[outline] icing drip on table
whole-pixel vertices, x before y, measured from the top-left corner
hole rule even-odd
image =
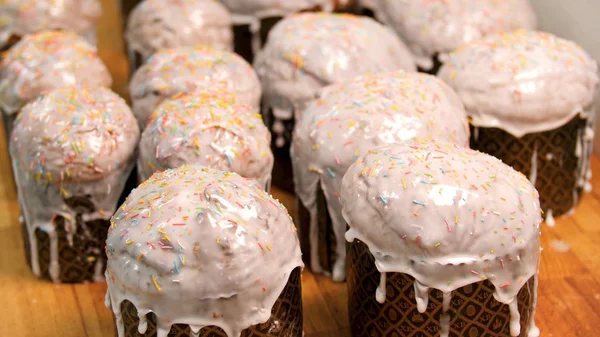
[[[346,234],[347,241],[360,240],[368,246],[380,273],[405,273],[414,277],[417,308],[422,312],[427,308],[427,288],[437,289],[444,293],[445,305],[450,300],[451,292],[461,287],[487,279],[495,286],[494,299],[511,307],[511,336],[517,336],[521,330],[519,323],[517,295],[528,280],[537,275],[540,255],[539,238],[542,219],[537,191],[525,177],[496,158],[446,142],[418,140],[413,142],[384,146],[372,150],[350,167],[343,179],[341,197],[344,217],[351,228]],[[442,326],[440,331],[447,331],[449,326]],[[442,318],[442,325],[449,323]]]
[[[273,27],[262,51],[256,56],[254,64],[263,88],[263,114],[272,110],[275,120],[280,123],[294,118],[299,119],[308,103],[316,97],[319,89],[333,83],[346,81],[369,72],[403,70],[411,71],[416,69],[413,59],[404,43],[390,30],[370,18],[343,14],[313,13],[304,13],[286,18]],[[279,145],[283,143],[283,132],[274,134]]]
[[[44,92],[66,86],[78,85],[110,87],[112,82],[110,73],[97,54],[96,48],[74,33],[63,31],[47,31],[26,36],[8,51],[4,55],[0,64],[0,107],[6,114],[14,115],[28,102],[36,98]]]
[[[261,90],[260,83],[255,72],[249,64],[238,55],[230,52],[217,50],[207,46],[196,46],[161,50],[148,59],[134,74],[129,87],[134,112],[142,130],[146,125],[149,116],[162,101],[176,94],[190,92],[200,89],[224,89],[233,93],[238,103],[250,106],[258,111],[260,104]]]
[[[437,138],[455,142],[460,145],[468,145],[469,134],[466,114],[460,100],[448,86],[434,76],[418,73],[407,73],[403,71],[394,71],[367,75],[324,88],[320,93],[320,98],[312,102],[297,122],[291,153],[296,191],[296,195],[311,215],[310,232],[310,253],[311,267],[314,272],[322,272],[318,257],[317,203],[316,198],[319,186],[323,189],[337,242],[335,249],[337,256],[333,269],[333,279],[342,282],[345,278],[345,251],[344,236],[346,224],[342,216],[339,194],[344,173],[357,158],[375,146],[418,138]]]
[[[31,262],[34,273],[40,276],[36,232],[37,228],[48,234],[50,241],[50,277],[55,282],[59,282],[58,242],[55,220],[58,215],[64,218],[68,241],[72,244],[77,227],[75,210],[68,206],[66,200],[72,197],[83,197],[93,204],[95,210],[83,215],[84,222],[100,219],[108,220],[116,207],[116,203],[133,166],[133,157],[139,136],[139,131],[133,115],[124,100],[109,90],[101,87],[64,87],[50,92],[25,106],[17,118],[10,142],[12,164],[16,179],[19,201],[22,209],[31,247]]]
[[[134,8],[127,23],[126,38],[131,55],[136,52],[141,54],[142,59],[146,59],[160,49],[199,45],[211,46],[217,49],[233,51],[233,33],[231,27],[231,14],[222,4],[215,0],[145,0]]]
[[[84,37],[92,44],[96,45],[96,23],[101,15],[102,11],[100,1],[96,0],[3,0],[0,6],[0,47],[5,47],[12,36],[23,37],[30,34],[47,30],[65,30],[72,31]]]
[[[270,147],[270,135],[259,114],[247,106],[235,104],[235,95],[223,90],[209,90],[185,94],[179,94],[161,104],[151,115],[149,124],[142,134],[137,168],[142,181],[147,180],[154,172],[177,167],[183,164],[201,164],[212,168],[235,172],[245,177],[257,179],[265,189],[269,186],[274,159]]]
[[[546,211],[546,215],[545,222],[549,227],[554,227],[555,225],[555,218],[554,218],[552,209],[550,209]]]
[[[167,336],[172,324],[187,324],[195,334],[206,326],[219,326],[230,337],[240,336],[242,330],[268,320],[273,306],[285,286],[292,271],[303,266],[296,230],[286,209],[269,195],[252,179],[246,179],[234,173],[215,170],[198,165],[184,165],[179,168],[156,173],[132,192],[113,217],[107,240],[108,267],[106,273],[108,284],[106,305],[113,310],[117,320],[118,336],[124,337],[124,328],[120,304],[127,299],[137,308],[140,318],[139,332],[144,332],[148,326],[144,315],[150,312],[156,313],[158,336]]]
[[[375,0],[374,12],[379,20],[393,27],[396,31],[406,42],[416,59],[419,66],[428,70],[434,66],[433,59],[435,55],[439,55],[442,62],[451,51],[465,44],[479,40],[488,34],[519,29],[536,29],[536,18],[532,7],[528,0],[461,0],[441,1],[419,0]]]

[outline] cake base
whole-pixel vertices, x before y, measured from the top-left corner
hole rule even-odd
[[[291,274],[287,284],[272,308],[271,316],[267,322],[252,326],[242,331],[241,337],[301,337],[303,333],[302,298],[301,283],[301,268],[296,268]],[[141,335],[138,331],[139,318],[137,310],[133,304],[128,301],[124,301],[121,305],[122,320],[124,327],[124,337],[157,337],[156,316],[153,312],[146,315],[147,321],[147,331]],[[167,337],[228,337],[221,328],[214,326],[209,326],[201,329],[198,335],[192,333],[189,326],[184,324],[173,324]]]
[[[335,249],[337,243],[333,228],[332,221],[327,208],[327,202],[324,193],[320,187],[317,193],[317,220],[318,232],[317,253],[320,266],[320,272],[331,274],[333,271],[333,267],[337,257]],[[303,260],[306,266],[314,272],[319,272],[319,270],[315,270],[311,262],[311,255],[312,243],[310,239],[310,213],[298,199],[298,231]]]
[[[295,124],[294,118],[286,120],[279,120],[283,126],[283,131],[280,137],[282,138],[283,142],[278,145],[278,135],[272,131],[277,120],[274,115],[272,109],[263,109],[262,114],[264,123],[271,132],[272,133],[271,142],[271,149],[274,156],[274,164],[272,174],[272,186],[275,186],[289,193],[295,193],[292,163],[290,153],[290,146],[292,139],[292,135]]]
[[[118,201],[117,206],[118,207],[119,207],[124,203],[126,199],[133,190],[138,187],[141,182],[138,174],[137,167],[138,166],[134,166],[134,167],[126,181],[125,184],[123,191]]]
[[[130,78],[132,78],[135,72],[141,67],[144,62],[142,55],[138,52],[131,50],[130,50],[128,45],[126,45],[127,55],[128,53],[129,65],[129,70]]]
[[[413,278],[405,273],[386,273],[386,298],[383,304],[377,302],[375,294],[380,281],[380,274],[375,267],[374,259],[367,246],[361,242],[347,243],[347,271],[348,299],[350,324],[353,337],[377,336],[382,337],[440,337],[441,321],[443,310],[443,295],[441,291],[433,289],[429,292],[429,303],[425,312],[421,313],[417,310]],[[498,302],[493,298],[494,286],[486,280],[453,291],[449,309],[449,337],[510,337],[510,315],[509,306]],[[520,337],[526,337],[533,320],[535,279],[531,278],[518,294],[518,308],[520,315]]]
[[[82,214],[93,212],[93,204],[83,197],[73,197],[66,200],[70,207],[77,210],[76,223],[77,228],[70,242],[65,220],[62,216],[57,216],[54,221],[58,247],[58,259],[59,271],[58,282],[64,283],[103,282],[106,265],[105,242],[110,224],[110,220],[94,220],[86,222],[82,221]],[[50,273],[51,257],[51,240],[49,234],[38,228],[34,235],[37,246],[37,257],[40,268],[40,278],[52,281]],[[32,267],[31,244],[27,226],[23,222],[22,231],[28,265]]]
[[[442,63],[439,58],[439,54],[435,54],[432,58],[433,65],[431,69],[428,70],[420,67],[418,67],[418,71],[424,73],[430,74],[435,76],[438,72],[442,65]]]
[[[143,1],[141,0],[120,0],[121,6],[121,10],[123,26],[123,31],[125,31],[126,24],[128,19],[129,15],[135,6],[141,2]]]
[[[578,164],[583,153],[577,154],[579,135],[585,134],[587,120],[576,117],[568,123],[554,130],[544,132],[527,134],[520,139],[501,129],[470,126],[471,132],[470,147],[498,158],[508,165],[521,172],[532,181],[539,193],[542,210],[547,213],[551,210],[552,215],[557,216],[565,214],[576,207],[583,192],[583,186],[577,187],[577,176]]]
[[[17,114],[9,115],[5,113],[6,112],[0,110],[0,114],[2,114],[2,121],[3,121],[5,136],[7,146],[9,143],[13,128],[14,128],[14,123],[16,119]]]

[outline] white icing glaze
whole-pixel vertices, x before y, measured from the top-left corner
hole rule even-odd
[[[34,99],[44,92],[66,86],[76,85],[99,86],[110,87],[112,82],[110,73],[97,54],[96,49],[79,36],[73,33],[61,31],[51,31],[38,33],[26,36],[5,54],[0,64],[0,108],[6,113],[10,115],[16,114],[26,103]]]
[[[369,72],[403,70],[411,71],[416,69],[412,56],[401,40],[391,31],[377,22],[369,18],[350,15],[319,13],[304,13],[287,18],[278,23],[271,31],[263,50],[256,56],[254,64],[262,84],[263,94],[263,112],[272,109],[276,119],[288,120],[295,116],[297,120],[309,102],[315,98],[319,89],[332,83],[345,81]]]
[[[538,169],[538,148],[537,143],[534,143],[534,151],[533,151],[530,163],[530,171],[528,179],[534,187],[536,185]]]
[[[440,323],[441,327],[440,332],[440,337],[448,337],[449,333],[450,323],[450,317],[448,313],[447,313],[450,307],[450,303],[452,296],[451,292],[447,292],[449,293],[443,293],[442,313],[440,317]]]
[[[474,126],[501,128],[518,138],[526,134],[551,130],[563,125],[579,114],[592,108],[594,96],[598,84],[597,63],[582,49],[574,43],[554,36],[548,33],[520,30],[509,33],[501,33],[489,35],[483,39],[466,45],[453,52],[437,75],[451,85],[463,101]]]
[[[139,137],[139,131],[134,117],[124,100],[105,88],[66,87],[50,92],[25,106],[17,118],[10,142],[10,147],[13,170],[17,184],[18,196],[30,239],[32,266],[34,273],[39,276],[40,270],[35,232],[38,228],[48,234],[50,239],[50,276],[54,282],[59,282],[58,243],[54,220],[57,215],[64,217],[69,242],[73,242],[73,236],[77,229],[76,212],[66,204],[65,198],[76,197],[85,197],[94,205],[95,211],[84,215],[85,222],[97,219],[108,220],[113,212],[126,180],[133,167],[135,147]]]
[[[199,45],[208,45],[217,49],[233,51],[233,33],[231,27],[231,15],[227,9],[216,0],[145,0],[135,7],[131,13],[127,23],[126,36],[128,46],[131,51],[140,53],[143,59],[146,59],[160,49]]]
[[[205,326],[215,325],[222,328],[229,337],[238,337],[243,329],[270,319],[272,307],[287,283],[291,273],[295,268],[303,266],[296,231],[291,219],[284,207],[265,192],[261,186],[234,173],[215,170],[198,165],[186,165],[157,173],[133,191],[114,216],[107,240],[108,264],[107,273],[108,289],[106,304],[116,314],[119,337],[125,336],[120,305],[125,299],[133,303],[142,317],[150,311],[157,315],[158,336],[166,336],[172,324],[187,324],[196,332]],[[143,319],[138,330],[143,331],[147,326]]]
[[[191,92],[197,89],[225,89],[232,92],[236,97],[238,103],[250,106],[258,111],[260,104],[261,90],[260,83],[255,72],[249,64],[238,55],[230,52],[217,50],[204,46],[196,46],[161,50],[148,59],[134,74],[129,87],[134,113],[142,129],[144,128],[151,113],[163,100],[179,93]]]
[[[517,294],[530,278],[537,274],[540,254],[539,242],[541,218],[538,194],[527,178],[493,157],[452,144],[438,141],[417,141],[408,143],[384,146],[371,151],[351,166],[343,179],[341,197],[344,217],[351,228],[345,235],[349,243],[357,239],[366,243],[375,259],[375,266],[382,273],[395,272],[406,273],[415,278],[415,290],[419,311],[426,309],[427,287],[435,288],[447,294],[461,287],[487,279],[495,286],[494,299],[506,304],[516,303]],[[511,320],[511,335],[516,336],[518,320],[513,313]]]
[[[270,147],[270,135],[259,114],[247,106],[236,104],[234,95],[224,90],[210,90],[186,94],[179,94],[161,104],[152,114],[148,126],[143,133],[139,147],[140,151],[137,168],[142,181],[147,180],[154,172],[177,167],[183,164],[201,164],[212,168],[235,172],[245,177],[257,179],[264,188],[268,187],[274,160]]]
[[[536,17],[529,0],[451,0],[441,1],[419,0],[375,0],[375,13],[378,19],[394,28],[407,43],[420,67],[431,70],[433,64],[432,60],[434,55],[439,54],[443,56],[464,44],[476,41],[491,33],[506,31],[512,31],[519,28],[530,29],[536,29]]]
[[[536,309],[537,308],[538,292],[537,292],[539,280],[539,268],[538,273],[534,276],[534,280],[533,289],[529,289],[533,297],[532,303],[533,307],[531,311],[531,317],[535,317]],[[527,333],[527,337],[540,337],[540,331],[536,324],[534,319],[529,319],[529,325]]]
[[[339,194],[343,175],[354,161],[375,146],[419,138],[438,138],[454,142],[464,146],[468,146],[469,134],[466,113],[460,100],[448,86],[434,76],[418,73],[407,73],[401,71],[365,75],[344,83],[331,85],[320,92],[320,98],[312,102],[297,123],[291,153],[297,197],[311,214],[317,214],[316,200],[318,187],[323,189],[338,244],[335,248],[337,259],[334,265],[333,278],[339,282],[345,279],[345,251],[344,236],[346,224],[342,216]],[[311,247],[311,267],[317,272],[322,271],[318,261],[318,231],[312,228],[317,226],[316,215],[310,225]]]
[[[580,114],[580,117],[585,119],[586,123],[585,129],[578,132],[577,147],[576,151],[579,151],[578,155],[578,160],[576,174],[576,185],[574,190],[581,189],[585,192],[591,192],[592,188],[591,181],[591,159],[593,154],[594,140],[594,129],[596,114],[595,106],[592,104],[589,110]],[[577,207],[577,203],[573,203],[573,207]]]
[[[0,47],[6,46],[12,36],[22,37],[29,34],[47,30],[69,30],[87,38],[90,43],[96,45],[96,24],[102,12],[101,3],[97,0],[3,0],[0,6]]]

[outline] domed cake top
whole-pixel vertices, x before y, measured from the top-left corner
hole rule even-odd
[[[4,47],[10,40],[12,36],[22,37],[29,34],[46,30],[65,30],[72,31],[87,38],[89,42],[95,43],[95,25],[101,14],[102,10],[99,0],[3,0],[0,6],[0,46]]]
[[[143,180],[148,179],[153,172],[192,163],[202,164],[209,167],[235,172],[243,176],[259,180],[264,187],[270,180],[273,163],[273,156],[270,149],[270,135],[259,114],[247,106],[236,104],[234,95],[227,91],[218,89],[177,95],[161,104],[150,117],[150,121],[142,136],[140,145],[139,170]]]
[[[543,32],[520,30],[509,33],[501,33],[489,35],[483,39],[466,45],[451,53],[438,75],[454,88],[463,101],[475,126],[501,128],[518,137],[528,133],[547,131],[563,125],[577,115],[586,113],[592,105],[598,82],[597,63],[580,47],[574,43]]]
[[[199,89],[219,88],[228,90],[235,94],[238,103],[248,105],[258,110],[260,104],[261,88],[256,74],[250,65],[238,55],[230,52],[217,50],[206,46],[194,46],[160,50],[147,60],[134,74],[130,84],[130,91],[133,102],[133,110],[142,126],[146,125],[147,119],[156,106],[164,99],[182,92],[189,92]]]
[[[142,54],[143,59],[150,57],[153,53],[161,49],[183,46],[208,45],[217,49],[229,51],[233,49],[233,34],[231,28],[231,14],[219,1],[213,0],[145,0],[134,8],[127,23],[126,36],[129,47]]]
[[[17,118],[11,138],[11,156],[19,163],[19,167],[28,171],[44,182],[55,183],[63,181],[88,181],[100,179],[124,168],[133,154],[139,138],[139,131],[134,116],[124,100],[108,89],[101,87],[65,87],[50,92],[25,106]]]
[[[489,34],[523,28],[536,29],[536,17],[529,0],[455,0],[441,1],[419,0],[377,0],[375,12],[380,20],[392,26],[407,43],[416,58],[418,64],[422,67],[428,69],[433,66],[432,59],[436,54],[446,54],[463,45],[480,39]]]
[[[414,63],[410,54],[404,44],[388,29],[377,22],[369,18],[345,14],[313,13],[303,13],[286,18],[279,22],[271,31],[261,57],[262,62],[269,62],[269,59],[281,59],[328,83],[332,83],[339,80],[350,79],[370,71],[403,69],[411,71],[415,69]]]
[[[22,37],[24,38],[5,53],[0,65],[0,104],[6,114],[16,114],[23,105],[39,96],[43,92],[66,86],[78,85],[83,86],[99,86],[110,87],[112,80],[110,73],[99,57],[94,47],[81,37],[73,33],[64,31],[46,31]]]

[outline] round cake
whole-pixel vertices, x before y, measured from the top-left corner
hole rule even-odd
[[[91,43],[95,45],[96,41],[96,24],[102,12],[100,2],[96,0],[3,0],[0,6],[0,49],[6,50],[15,42],[26,35],[47,30],[65,30],[72,31],[84,37]]]
[[[332,271],[334,280],[341,281],[345,279],[345,245],[344,234],[347,227],[342,215],[339,197],[342,179],[346,171],[358,157],[364,155],[371,149],[380,145],[405,141],[415,138],[428,139],[441,139],[454,142],[462,146],[468,145],[469,133],[466,113],[460,99],[445,83],[433,76],[420,73],[407,73],[403,71],[395,71],[365,75],[346,82],[332,85],[323,89],[319,98],[311,103],[297,124],[291,149],[296,194],[301,202],[300,213],[306,212],[308,216],[301,216],[299,225],[303,247],[310,246],[309,251],[304,250],[304,256],[309,257],[311,269],[316,272]],[[326,213],[328,217],[335,236],[335,245],[325,240],[325,246],[334,246],[324,251],[333,251],[334,261],[319,256],[324,240],[315,227],[325,226],[317,220],[325,218],[318,213]],[[318,193],[324,193],[325,204],[319,201]],[[308,243],[304,234],[309,234]]]
[[[156,173],[131,194],[113,217],[106,244],[108,263],[106,277],[108,281],[107,306],[112,309],[116,317],[118,337],[137,336],[138,331],[146,336],[166,336],[169,332],[178,336],[216,336],[220,337],[253,336],[302,337],[302,310],[299,272],[302,266],[301,255],[295,227],[285,208],[271,197],[254,180],[244,178],[234,173],[215,170],[199,165],[185,165],[179,168]]]
[[[471,147],[495,156],[527,175],[540,192],[542,208],[548,213],[557,215],[566,213],[577,205],[578,200],[590,176],[590,159],[593,143],[594,100],[598,84],[597,63],[583,49],[574,43],[543,32],[519,30],[514,32],[493,34],[481,40],[466,45],[452,52],[438,75],[453,87],[464,103],[473,128]]]
[[[231,14],[221,3],[215,0],[145,0],[133,9],[128,21],[125,35],[128,47],[131,68],[135,69],[140,66],[142,62],[160,49],[187,46],[204,45],[211,46],[217,49],[231,51],[233,47],[233,35],[231,25]]]
[[[314,99],[321,88],[333,83],[345,81],[369,72],[388,71],[403,69],[409,71],[416,69],[412,57],[403,42],[389,29],[369,18],[343,14],[305,13],[286,18],[276,25],[269,35],[267,43],[256,59],[255,68],[261,81],[263,93],[263,103],[262,112],[266,122],[273,134],[273,150],[276,160],[274,178],[282,177],[283,181],[274,180],[275,185],[293,190],[289,157],[289,144],[295,118],[299,118],[310,101]]]
[[[47,91],[73,85],[110,87],[112,82],[111,76],[107,68],[97,54],[96,49],[82,38],[74,33],[62,31],[46,31],[26,36],[5,54],[0,64],[0,108],[5,116],[6,126],[9,131],[16,115],[25,104]]]
[[[133,167],[135,150],[139,137],[139,130],[134,117],[124,100],[108,89],[100,87],[64,87],[50,92],[25,106],[17,118],[10,142],[10,152],[16,180],[19,200],[26,228],[24,241],[28,247],[29,261],[35,275],[57,282],[80,282],[101,280],[105,265],[105,257],[102,252],[103,243],[109,224],[110,217],[114,212],[125,182]]]
[[[169,98],[176,94],[189,92],[199,89],[226,89],[234,94],[238,103],[248,105],[257,111],[260,105],[261,91],[261,86],[256,74],[251,66],[239,56],[233,53],[204,46],[196,46],[160,50],[149,59],[135,72],[129,86],[133,109],[141,129],[145,128],[148,118],[152,112],[164,99]]]
[[[259,114],[247,106],[236,104],[234,95],[224,90],[210,90],[184,94],[179,94],[161,104],[151,115],[149,124],[143,133],[139,147],[138,170],[141,181],[147,180],[154,172],[177,167],[183,164],[201,164],[211,168],[234,172],[248,178],[255,178],[267,191],[270,183],[273,158],[270,148],[270,135]]]
[[[442,64],[447,54],[466,43],[478,40],[491,33],[510,31],[521,28],[528,29],[536,29],[536,17],[529,0],[454,0],[440,1],[418,0],[375,0],[375,14],[383,22],[392,26],[406,42],[415,57],[420,68],[435,73],[441,60]]]
[[[540,260],[540,228],[542,220],[537,191],[526,177],[494,157],[442,141],[417,140],[412,142],[383,146],[370,151],[349,168],[342,181],[341,200],[344,217],[350,227],[347,233],[349,262],[348,279],[350,319],[354,336],[363,336],[366,331],[391,326],[383,336],[403,335],[402,331],[413,324],[413,330],[424,336],[539,336],[539,331],[534,324],[538,268]],[[408,318],[399,324],[390,323],[397,318],[389,315],[391,306],[396,309],[395,315]],[[435,324],[435,328],[418,323],[425,321]]]

